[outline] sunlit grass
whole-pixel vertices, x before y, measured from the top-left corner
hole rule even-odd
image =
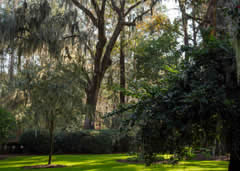
[[[64,168],[44,169],[37,169],[37,171],[212,171],[210,170],[217,171],[222,171],[227,170],[228,162],[224,161],[184,161],[177,165],[165,165],[155,164],[150,167],[146,167],[142,164],[134,164],[120,163],[115,160],[129,158],[129,156],[122,154],[109,154],[107,155],[55,155],[53,158],[53,164],[67,165],[68,167]],[[20,167],[27,166],[36,165],[47,164],[48,158],[47,156],[22,156],[20,157],[9,158],[4,160],[0,160],[0,171],[15,171],[24,170]],[[30,169],[27,170],[31,171]]]

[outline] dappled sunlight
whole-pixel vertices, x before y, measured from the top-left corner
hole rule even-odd
[[[142,164],[136,164],[120,163],[115,160],[129,158],[129,156],[122,154],[110,154],[106,155],[57,155],[53,156],[53,164],[59,164],[69,166],[65,168],[43,169],[37,169],[40,171],[209,171],[207,170],[222,171],[227,170],[228,162],[224,161],[187,161],[181,162],[177,165],[170,165],[154,164],[150,167],[146,167]],[[20,170],[24,166],[29,166],[36,165],[47,164],[48,156],[23,156],[19,157],[15,157],[6,159],[0,161],[0,171],[16,171]]]

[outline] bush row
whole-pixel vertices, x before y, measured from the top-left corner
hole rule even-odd
[[[104,154],[122,152],[128,152],[129,148],[130,138],[125,136],[120,138],[117,136],[117,132],[112,130],[108,130],[106,131],[90,131],[68,132],[60,132],[55,134],[54,141],[54,152],[56,153],[65,154],[69,153],[73,154],[73,153],[96,154]],[[47,131],[33,131],[31,130],[24,133],[23,134],[20,139],[20,143],[24,146],[24,152],[28,153],[39,154],[44,154],[48,153],[49,149],[49,135]]]

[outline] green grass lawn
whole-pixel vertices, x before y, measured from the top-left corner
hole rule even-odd
[[[141,164],[134,164],[120,163],[115,160],[121,159],[125,159],[129,157],[129,156],[121,154],[110,154],[108,155],[55,155],[53,158],[53,164],[60,164],[69,166],[65,168],[43,169],[33,169],[36,171],[206,171],[210,170],[219,171],[227,170],[228,162],[224,161],[188,161],[182,162],[176,166],[168,165],[161,165],[155,164],[150,167],[146,167]],[[47,164],[48,156],[22,156],[20,157],[12,157],[4,160],[0,160],[0,171],[17,171],[24,170],[20,167],[34,165]],[[29,168],[27,171],[31,171]]]

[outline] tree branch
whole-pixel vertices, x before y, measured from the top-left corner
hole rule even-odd
[[[150,9],[149,9],[145,11],[141,13],[141,14],[134,18],[134,20],[130,22],[124,22],[123,25],[130,26],[135,26],[136,24],[137,19],[140,19],[141,18],[146,14],[152,10]]]
[[[86,79],[89,86],[91,84],[91,80],[88,74],[88,73],[84,67],[83,66],[80,68],[85,76]]]
[[[91,0],[91,2],[94,8],[97,15],[99,16],[100,14],[100,10],[98,5],[96,1],[97,0]]]
[[[143,0],[141,0],[135,3],[135,4],[130,7],[129,8],[125,14],[123,15],[126,16],[135,8],[143,2],[147,1],[145,0],[141,1]]]
[[[154,7],[158,0],[152,1],[152,4],[151,4],[149,9],[144,11],[139,15],[136,17],[135,18],[133,21],[129,22],[124,22],[123,24],[127,26],[135,26],[136,24],[137,19],[140,19],[141,18],[146,14],[151,11],[152,12],[153,7]],[[128,15],[131,11],[132,10],[137,7],[137,6],[143,2],[148,1],[146,0],[142,0],[144,1],[139,1],[129,8],[127,12],[126,12],[124,16]]]
[[[78,0],[72,0],[73,4],[75,5],[85,13],[91,20],[96,27],[97,25],[97,20],[91,11],[89,10],[80,3],[79,4]]]
[[[108,0],[102,0],[101,12],[104,12],[105,11],[106,1]]]
[[[88,50],[90,53],[93,60],[95,59],[95,57],[94,53],[88,44],[86,43],[85,45]]]
[[[126,2],[126,0],[121,0],[120,2],[121,6],[121,10],[123,14],[124,17],[124,10]]]
[[[109,65],[111,65],[111,61],[112,62],[110,58],[110,55],[114,46],[121,31],[123,26],[121,22],[117,22],[119,23],[117,24],[113,33],[107,45],[105,53],[103,57],[101,68],[101,74],[104,74]]]
[[[119,16],[121,16],[121,11],[119,7],[118,8],[115,2],[115,0],[111,0],[112,7],[114,11],[116,11]]]
[[[196,22],[201,23],[199,22],[203,21],[203,19],[196,17],[193,16],[186,13],[185,15],[189,18],[196,21]]]

